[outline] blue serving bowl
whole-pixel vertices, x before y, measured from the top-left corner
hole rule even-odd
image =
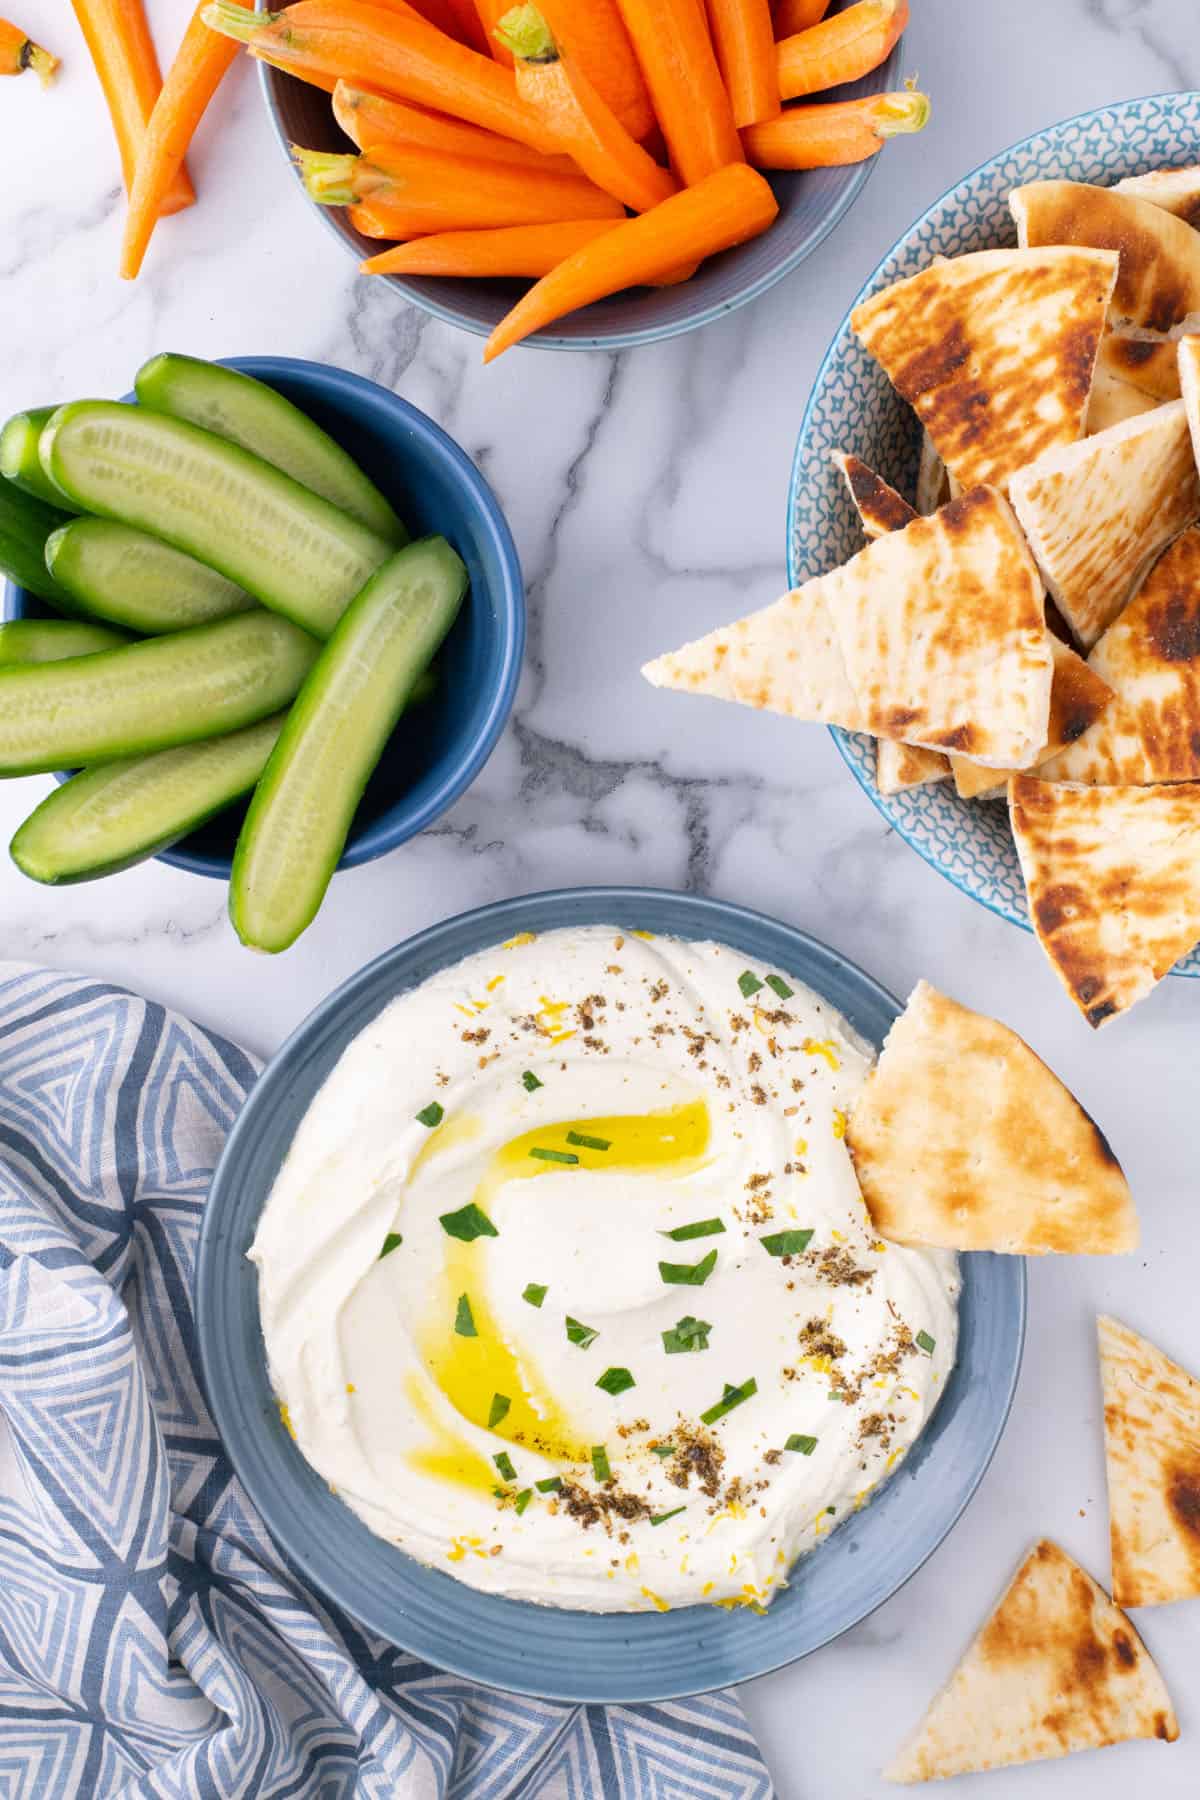
[[[865,297],[924,268],[936,253],[949,256],[1016,243],[1016,231],[1006,203],[1010,188],[1038,179],[1057,177],[1106,185],[1152,167],[1175,166],[1194,159],[1200,140],[1200,93],[1158,95],[1116,103],[1055,124],[1006,149],[967,175],[930,207],[893,246],[853,302],[820,366],[803,418],[794,458],[788,506],[788,574],[791,587],[847,561],[866,541],[841,476],[831,463],[832,451],[855,452],[903,493],[913,495],[920,441],[918,420],[850,330],[849,315]],[[1004,804],[959,799],[952,782],[929,784],[894,795],[881,795],[875,783],[875,740],[834,728],[833,737],[856,779],[891,827],[932,867],[967,894],[1014,924],[1031,930],[1024,884]],[[1176,974],[1200,976],[1199,947],[1176,965]]]
[[[345,869],[374,859],[406,842],[445,812],[473,781],[489,757],[510,712],[520,672],[525,634],[524,592],[519,560],[505,517],[489,485],[462,449],[430,418],[392,392],[353,373],[327,365],[284,357],[226,358],[228,365],[268,383],[314,419],[356,459],[392,502],[414,536],[442,533],[465,560],[470,578],[469,594],[437,659],[440,676],[434,696],[401,718],[363,795],[338,866]],[[161,861],[192,872],[227,879],[245,804],[227,810],[161,854]],[[53,616],[45,604],[10,582],[4,591],[4,618]]]
[[[382,955],[325,1000],[279,1051],[252,1091],[225,1148],[205,1206],[196,1273],[197,1333],[210,1407],[235,1469],[274,1537],[316,1587],[381,1636],[439,1666],[492,1686],[571,1702],[650,1702],[704,1691],[767,1673],[826,1644],[888,1599],[932,1554],[959,1518],[982,1478],[1006,1423],[1019,1371],[1025,1324],[1025,1271],[1022,1259],[988,1254],[964,1256],[958,1361],[928,1429],[874,1501],[839,1525],[819,1550],[801,1561],[765,1615],[697,1606],[670,1612],[629,1615],[570,1612],[482,1594],[412,1560],[368,1529],[307,1464],[283,1426],[268,1378],[255,1272],[246,1255],[257,1221],[302,1117],[349,1042],[396,996],[463,958],[522,932],[603,923],[691,940],[717,940],[799,979],[836,1007],[860,1036],[878,1047],[900,1008],[867,974],[800,931],[738,906],[683,894],[617,887],[564,890],[500,902],[439,924]]]
[[[574,313],[524,340],[528,345],[557,349],[622,349],[671,337],[697,328],[758,297],[812,254],[841,220],[862,191],[876,159],[847,167],[773,174],[770,178],[781,212],[769,230],[755,240],[707,260],[688,282],[670,288],[627,290]],[[370,277],[390,284],[397,294],[442,320],[486,337],[529,284],[521,281],[410,277]],[[328,94],[263,63],[259,72],[270,116],[286,155],[292,143],[323,151],[344,152],[354,148],[333,119]],[[815,97],[820,101],[849,99],[900,88],[902,39],[884,64],[859,81]],[[325,224],[359,262],[384,246],[356,232],[344,208],[316,207]],[[841,11],[852,0],[835,0],[830,12]]]

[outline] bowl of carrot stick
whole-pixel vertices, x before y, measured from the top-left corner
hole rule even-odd
[[[241,44],[258,60],[275,129],[319,215],[359,262],[366,278],[383,280],[416,306],[486,338],[485,361],[520,342],[554,348],[624,348],[693,329],[762,294],[815,250],[856,199],[886,139],[923,128],[930,103],[899,81],[908,0],[656,0],[413,0],[296,0],[278,13],[254,13],[230,0],[210,0],[201,13],[207,28]]]

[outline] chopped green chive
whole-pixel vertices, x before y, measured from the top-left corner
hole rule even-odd
[[[652,1454],[661,1459],[665,1459],[675,1453],[676,1447],[674,1444],[668,1442],[652,1446]]]
[[[798,1453],[809,1457],[816,1448],[818,1440],[815,1436],[799,1434],[791,1434],[787,1439],[784,1446],[785,1450]]]
[[[916,1335],[916,1342],[919,1348],[928,1354],[932,1354],[935,1348],[935,1339],[922,1329]]]
[[[542,1306],[548,1290],[547,1285],[529,1283],[523,1291],[522,1298],[531,1305],[538,1308]]]
[[[701,1414],[702,1423],[713,1424],[757,1392],[757,1381],[752,1377],[740,1386],[726,1384],[721,1401],[717,1403]]]
[[[781,1257],[799,1254],[806,1249],[813,1235],[813,1229],[787,1230],[761,1237],[759,1241],[767,1252],[774,1257]]]
[[[780,999],[785,1000],[794,996],[794,989],[781,977],[775,974],[771,974],[766,977],[767,984],[777,995]]]
[[[611,1141],[599,1137],[589,1136],[569,1129],[567,1136],[567,1142],[573,1145],[598,1151],[606,1151],[611,1148]]]
[[[678,1320],[673,1328],[661,1333],[665,1353],[673,1354],[705,1351],[708,1347],[708,1334],[713,1328],[710,1322],[703,1321],[688,1314]]]
[[[538,1492],[543,1493],[555,1492],[561,1490],[562,1482],[560,1477],[556,1476],[536,1481],[535,1486]]]
[[[704,1285],[716,1265],[718,1251],[714,1248],[695,1265],[677,1264],[660,1261],[658,1267],[662,1281],[669,1285]]]
[[[609,1461],[605,1446],[599,1445],[591,1447],[591,1459],[594,1476],[597,1482],[606,1483],[612,1479]]]
[[[521,1081],[527,1092],[533,1092],[540,1088],[544,1085],[540,1079],[529,1070],[522,1072]]]
[[[518,1516],[524,1513],[532,1498],[532,1489],[528,1488],[519,1492],[514,1501],[514,1509]]]
[[[763,984],[750,970],[746,970],[738,977],[738,985],[743,997],[748,999],[762,988]]]
[[[687,1509],[682,1505],[667,1512],[656,1515],[652,1515],[649,1522],[653,1526],[658,1526],[677,1516]]]
[[[458,1298],[454,1329],[456,1334],[466,1337],[474,1337],[478,1335],[474,1321],[468,1295],[464,1293]]]
[[[510,1410],[511,1402],[509,1397],[500,1393],[494,1393],[491,1402],[488,1418],[488,1428],[493,1429],[502,1422]]]
[[[660,1233],[674,1241],[681,1242],[724,1233],[726,1228],[720,1218],[714,1217],[674,1228]]]
[[[385,1238],[377,1260],[381,1259],[389,1254],[402,1243],[402,1235],[395,1232],[389,1232]]]
[[[830,1504],[826,1509],[827,1514],[832,1515],[836,1515],[836,1507]]]
[[[636,1386],[635,1379],[627,1368],[616,1366],[607,1368],[595,1385],[614,1397]]]
[[[433,1101],[416,1115],[416,1121],[431,1129],[439,1125],[444,1117],[444,1109],[439,1102]]]
[[[550,1148],[536,1146],[531,1148],[528,1153],[531,1158],[544,1161],[568,1165],[577,1165],[579,1161],[578,1156],[571,1152],[565,1152]]]
[[[493,1456],[493,1462],[503,1479],[514,1483],[517,1477],[515,1468],[507,1452],[501,1452]]]
[[[585,1325],[568,1315],[565,1319],[566,1334],[569,1341],[582,1349],[588,1348],[596,1338],[598,1334],[596,1330]]]
[[[440,1215],[440,1223],[448,1235],[461,1241],[470,1242],[481,1236],[498,1236],[498,1230],[487,1216],[473,1201],[455,1212]]]

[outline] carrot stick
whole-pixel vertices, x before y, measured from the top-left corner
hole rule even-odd
[[[393,236],[403,238],[425,233],[587,218],[621,219],[621,204],[580,175],[532,174],[524,169],[404,146],[380,146],[368,156],[332,154],[291,147],[308,196],[326,206],[368,204],[375,215],[390,222]]]
[[[743,133],[743,143],[752,166],[765,169],[807,169],[860,162],[876,154],[889,137],[923,130],[931,114],[928,97],[911,89],[846,102],[796,106],[784,110],[779,117],[747,128]]]
[[[556,151],[541,122],[518,100],[514,76],[491,60],[450,39],[416,15],[387,10],[360,0],[299,0],[282,13],[251,14],[230,0],[212,0],[202,14],[209,27],[245,42],[254,53],[303,78],[312,73],[387,90],[397,96],[469,121],[540,150]]]
[[[723,166],[744,159],[728,99],[712,47],[702,0],[618,0],[620,11],[642,69],[676,172],[687,185],[701,180]]]
[[[119,265],[122,278],[136,279],[165,198],[183,163],[184,156],[198,125],[220,83],[238,53],[238,44],[211,31],[201,20],[202,4],[193,12],[177,54],[150,115],[135,167]]]
[[[372,238],[395,241],[399,237],[404,235],[394,230],[386,218],[377,215],[374,209],[368,204],[348,207],[347,217],[353,226],[361,235]]]
[[[774,13],[774,27],[776,39],[782,39],[807,29],[821,21],[828,11],[830,0],[775,0]]]
[[[496,31],[514,54],[517,95],[543,119],[548,129],[590,179],[635,211],[648,211],[678,190],[678,182],[668,171],[660,167],[630,135],[581,69],[561,50],[537,6],[524,3],[505,12]]]
[[[141,0],[73,0],[73,6],[106,100],[116,138],[127,192],[131,188],[136,160],[147,121],[161,87],[161,74]],[[185,169],[180,169],[161,207],[164,213],[175,212],[193,203],[196,196]]]
[[[716,57],[729,97],[735,123],[739,129],[776,116],[780,110],[778,63],[769,0],[707,0],[708,16]]]
[[[778,207],[767,181],[744,164],[727,166],[667,200],[652,211],[626,221],[571,256],[536,284],[512,309],[491,334],[484,351],[485,363],[566,313],[630,286],[653,282],[685,265],[740,243],[764,231],[777,215]]]
[[[616,0],[591,0],[584,6],[577,0],[542,0],[542,11],[557,41],[607,102],[631,136],[641,142],[655,129],[656,121],[649,93]]]
[[[472,0],[412,0],[413,9],[435,27],[451,37],[482,53],[486,48],[480,23]]]
[[[475,7],[482,30],[492,55],[507,68],[513,66],[511,53],[496,35],[496,30],[501,16],[507,8],[507,0],[474,0]]]
[[[360,150],[369,151],[379,146],[407,144],[460,156],[499,162],[535,171],[578,175],[576,164],[566,155],[546,156],[509,138],[396,99],[339,81],[333,91],[333,112],[338,125]]]
[[[59,59],[35,42],[19,27],[6,20],[0,19],[0,76],[17,75],[30,68],[37,74],[43,86],[48,86],[59,65]]]
[[[780,93],[785,100],[815,93],[861,78],[884,61],[905,29],[909,15],[908,0],[859,0],[842,12],[780,42],[777,47]]]
[[[431,275],[470,277],[541,277],[573,253],[615,227],[613,220],[584,220],[477,230],[455,231],[428,235],[379,253],[360,264],[362,274]]]

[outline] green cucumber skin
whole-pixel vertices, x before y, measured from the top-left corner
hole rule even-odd
[[[84,621],[22,619],[0,624],[0,667],[11,665],[43,664],[95,654],[127,645],[131,640],[120,632]]]
[[[66,612],[74,613],[76,609],[69,595],[46,569],[45,546],[50,534],[67,521],[68,514],[50,507],[10,482],[0,480],[0,573],[8,576],[19,586]]]
[[[249,792],[259,778],[286,717],[282,712],[226,736],[84,770],[54,790],[19,827],[9,846],[13,861],[29,878],[51,886],[79,883],[122,871],[159,853]]]
[[[258,608],[250,613],[110,651],[44,666],[28,665],[0,669],[0,776],[35,773],[116,760],[234,731],[276,712],[296,695],[319,653],[319,644],[288,622]]]
[[[40,432],[54,412],[54,406],[30,409],[12,416],[0,430],[0,474],[20,489],[45,503],[62,509],[65,505],[65,497],[50,481],[41,466],[39,454]]]
[[[148,531],[221,573],[262,602],[320,638],[328,636],[351,600],[394,546],[256,456],[192,424],[141,408],[113,402],[78,402],[59,408],[41,433],[41,457],[47,473],[82,510]]]
[[[399,547],[408,541],[409,533],[384,496],[342,447],[299,408],[267,384],[245,373],[184,355],[160,353],[143,365],[134,381],[140,405],[190,422],[238,445],[280,469]]]
[[[106,518],[75,518],[49,535],[45,549],[45,561],[53,578],[69,593],[78,611],[148,635],[168,633],[249,610],[257,603],[237,585],[189,555],[139,529]]]
[[[230,917],[241,940],[251,947],[276,953],[292,945],[316,915],[340,857],[361,795],[409,696],[453,624],[467,588],[467,570],[455,551],[441,538],[427,538],[396,553],[357,596],[302,687],[252,799],[235,851],[229,895]]]

